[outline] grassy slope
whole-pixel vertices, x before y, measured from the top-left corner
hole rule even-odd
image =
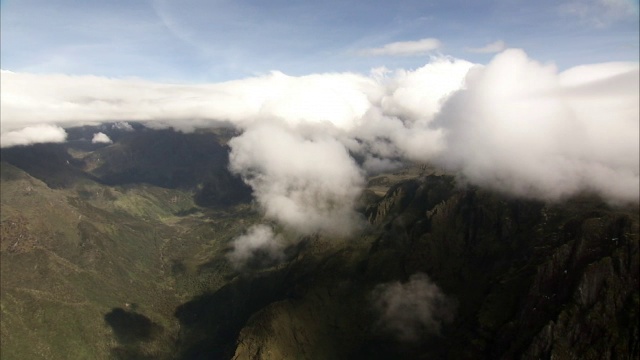
[[[66,359],[107,358],[121,348],[103,318],[113,308],[125,308],[126,303],[135,304],[137,312],[149,318],[162,329],[157,336],[135,345],[137,354],[168,354],[178,329],[172,312],[182,302],[199,292],[221,286],[224,276],[232,270],[222,261],[215,272],[203,272],[202,267],[211,262],[213,256],[226,247],[228,241],[245,229],[241,222],[230,224],[226,217],[246,217],[250,220],[256,216],[246,206],[218,212],[200,212],[192,201],[192,194],[181,190],[170,190],[147,185],[123,187],[107,187],[88,180],[79,181],[71,187],[53,189],[12,165],[2,162],[1,220],[2,224],[1,256],[2,283],[0,289],[2,352],[2,359]],[[182,265],[180,271],[175,271],[178,263]]]

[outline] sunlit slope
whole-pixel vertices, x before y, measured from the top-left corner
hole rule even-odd
[[[226,242],[243,230],[237,219],[256,217],[249,208],[205,213],[193,202],[193,193],[185,190],[162,188],[145,184],[120,187],[106,186],[87,179],[78,180],[63,188],[53,188],[12,165],[2,162],[2,246],[0,255],[2,267],[2,357],[7,359],[42,358],[106,358],[118,352],[113,349],[140,347],[139,353],[160,356],[171,352],[178,324],[173,315],[175,307],[192,295],[221,285],[230,266],[218,266],[216,272],[205,272],[204,268],[227,247]],[[161,330],[135,343],[120,342],[104,317],[113,308],[122,308],[142,314]]]

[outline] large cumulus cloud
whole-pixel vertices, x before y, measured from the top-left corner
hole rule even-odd
[[[472,182],[515,194],[550,199],[565,197],[580,191],[595,191],[615,201],[638,200],[638,133],[638,66],[628,64],[615,64],[578,68],[559,74],[553,65],[543,65],[531,60],[521,50],[509,50],[499,55],[484,68],[471,71],[467,78],[467,86],[448,100],[435,123],[445,131],[445,150],[436,156],[438,161],[455,169]]]

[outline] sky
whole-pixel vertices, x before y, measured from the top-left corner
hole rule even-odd
[[[614,206],[640,203],[640,87],[638,2],[628,0],[536,1],[505,0],[483,1],[203,1],[76,1],[2,0],[0,147],[23,146],[38,143],[65,143],[69,127],[91,124],[104,127],[85,141],[113,147],[108,131],[137,131],[128,122],[138,122],[150,128],[172,128],[183,133],[214,126],[236,127],[239,135],[229,140],[229,170],[250,186],[265,221],[235,240],[231,261],[241,263],[260,251],[278,258],[282,232],[348,237],[367,225],[355,208],[368,176],[412,163],[429,164],[455,175],[459,184],[472,184],[513,196],[555,202],[583,193],[596,194]]]
[[[134,78],[175,83],[209,83],[262,75],[275,70],[290,75],[333,72],[369,73],[371,69],[380,67],[414,69],[425,64],[431,56],[444,54],[476,63],[487,63],[495,53],[507,47],[523,48],[532,57],[544,63],[552,62],[562,69],[584,63],[611,61],[638,61],[638,0],[554,0],[528,1],[520,0],[378,1],[330,0],[326,1],[184,0],[85,1],[3,0],[1,4],[1,65],[4,70],[44,74],[93,75],[120,78]]]

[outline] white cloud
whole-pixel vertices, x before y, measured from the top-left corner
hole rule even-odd
[[[228,255],[228,257],[235,267],[241,267],[254,257],[259,256],[266,256],[270,259],[277,260],[283,256],[282,249],[282,238],[274,233],[273,229],[267,225],[259,224],[261,225],[254,225],[248,229],[246,233],[238,237],[233,240],[233,250]]]
[[[482,47],[478,48],[466,48],[466,51],[473,53],[495,53],[500,52],[506,49],[506,45],[504,41],[500,40],[496,41],[488,44]]]
[[[295,77],[276,72],[264,76],[214,84],[192,85],[163,84],[133,79],[111,79],[87,76],[40,75],[2,72],[2,147],[41,141],[64,141],[64,127],[86,123],[140,121],[151,127],[171,127],[183,131],[229,123],[245,132],[231,141],[232,169],[246,179],[267,217],[304,233],[337,229],[346,233],[355,217],[350,209],[362,183],[363,171],[349,156],[350,152],[364,158],[363,170],[372,171],[395,167],[403,161],[436,162],[455,171],[466,181],[522,196],[556,199],[591,190],[613,201],[638,201],[639,145],[638,63],[608,63],[580,66],[559,73],[554,66],[542,65],[528,58],[522,50],[505,50],[484,67],[458,59],[436,58],[418,70],[375,69],[370,76],[351,74],[317,74]],[[58,136],[35,137],[32,128],[46,122],[48,131]]]
[[[399,340],[408,341],[415,341],[426,335],[439,334],[442,325],[452,321],[455,305],[428,276],[422,273],[418,273],[411,276],[407,283],[394,282],[381,284],[376,287],[371,295],[374,308],[378,313],[378,326],[396,336]]]
[[[105,134],[101,132],[93,134],[92,143],[96,144],[97,143],[105,143],[109,144],[112,143],[112,140]]]
[[[128,122],[120,121],[121,122],[117,122],[112,125],[112,128],[115,129],[128,132],[130,131],[134,131],[134,128]]]
[[[9,147],[21,145],[28,145],[38,143],[61,143],[66,141],[67,133],[63,128],[51,125],[35,125],[25,127],[11,131],[3,132],[0,137],[0,141],[1,147]]]
[[[337,235],[349,234],[358,224],[358,215],[354,212],[353,207],[364,181],[362,173],[343,145],[335,139],[321,132],[308,138],[284,125],[273,122],[254,125],[248,129],[241,135],[231,140],[230,167],[232,171],[241,175],[245,182],[253,188],[255,198],[264,210],[265,216],[299,232],[308,234],[320,231]]]
[[[446,132],[444,150],[438,157],[439,162],[452,167],[474,183],[514,194],[549,199],[562,198],[585,190],[594,191],[614,201],[638,201],[639,189],[638,65],[628,64],[622,74],[620,64],[589,66],[558,74],[554,66],[545,66],[530,60],[522,50],[508,50],[498,56],[484,68],[475,69],[468,77],[467,89],[452,96],[434,122]],[[590,78],[602,78],[596,82],[587,80],[577,84],[577,74],[594,73]]]
[[[343,141],[351,151],[365,157],[364,169],[375,172],[388,168],[397,167],[400,160],[429,161],[443,149],[443,131],[430,125],[439,112],[444,102],[464,85],[466,74],[475,65],[466,61],[448,58],[434,58],[431,63],[412,71],[403,70],[391,71],[384,69],[377,69],[372,75],[382,88],[383,95],[372,102],[371,107],[356,127],[348,130],[350,136],[359,140],[358,142]]]
[[[440,109],[447,97],[458,90],[463,86],[466,75],[473,64],[466,61],[442,57],[435,58],[429,63],[417,69],[409,71],[405,70],[398,70],[394,72],[388,72],[382,80],[385,92],[380,105],[385,115],[407,118],[413,121],[430,121]]]
[[[352,74],[318,74],[299,77],[293,77],[277,72],[265,76],[221,83],[202,85],[171,85],[133,79],[113,79],[90,76],[38,75],[3,71],[0,79],[2,87],[2,131],[24,127],[33,122],[43,122],[75,125],[96,122],[126,120],[158,123],[188,131],[196,127],[208,127],[228,120],[241,127],[257,118],[278,117],[290,123],[305,122],[327,122],[343,128],[351,126],[365,113],[370,105],[370,96],[376,96],[372,91],[378,91],[373,80],[363,76]]]
[[[426,38],[421,40],[413,41],[395,42],[387,44],[381,47],[375,48],[364,49],[360,51],[360,54],[366,56],[411,56],[422,55],[441,47],[441,43],[438,39],[432,38]]]

